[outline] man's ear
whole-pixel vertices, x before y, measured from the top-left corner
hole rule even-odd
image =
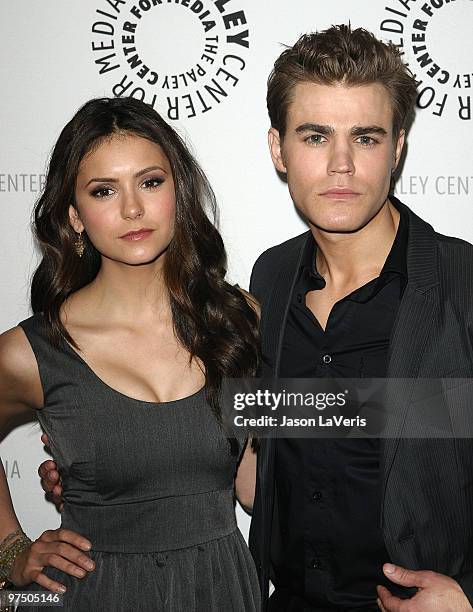
[[[275,167],[279,172],[286,173],[287,171],[285,166],[281,149],[281,141],[279,133],[275,128],[271,127],[268,133],[268,142],[271,156],[273,163]]]
[[[84,231],[84,226],[80,218],[79,214],[77,210],[74,206],[70,205],[69,208],[69,220],[72,227],[77,233],[82,233],[80,232]]]
[[[400,160],[405,140],[405,130],[401,129],[397,138],[396,144],[395,147],[395,154],[393,162],[393,167],[392,171],[394,172],[396,169]]]

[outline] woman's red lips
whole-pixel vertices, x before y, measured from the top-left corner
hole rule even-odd
[[[142,228],[138,230],[134,230],[130,231],[122,236],[120,238],[128,240],[139,240],[145,238],[150,235],[150,233],[155,230],[153,230],[149,228]]]

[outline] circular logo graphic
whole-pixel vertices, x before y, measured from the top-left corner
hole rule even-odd
[[[237,85],[246,66],[249,46],[249,29],[245,12],[238,4],[238,0],[104,0],[96,10],[91,30],[93,35],[91,46],[94,60],[100,75],[107,79],[113,96],[132,96],[150,104],[170,120],[193,118],[207,113],[227,99]]]
[[[430,111],[434,116],[441,117],[454,114],[460,121],[468,121],[472,120],[473,74],[473,38],[471,34],[471,25],[473,21],[473,0],[393,0],[387,0],[379,30],[382,38],[393,42],[405,55],[405,60],[417,80],[419,92],[417,103],[418,108]]]

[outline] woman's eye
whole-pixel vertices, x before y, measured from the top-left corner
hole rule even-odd
[[[165,180],[160,177],[153,177],[155,178],[146,179],[148,180],[144,181],[143,186],[147,189],[151,189],[159,187],[164,181]]]
[[[110,195],[113,191],[111,188],[107,187],[101,187],[91,192],[92,196],[100,199],[104,198]]]

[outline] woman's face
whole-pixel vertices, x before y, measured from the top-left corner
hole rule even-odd
[[[102,257],[129,265],[147,264],[158,260],[165,252],[173,236],[176,203],[173,177],[168,160],[160,146],[144,138],[131,134],[116,134],[105,140],[81,161],[75,187],[76,207],[70,206],[69,213],[71,225],[76,232],[84,231]]]

